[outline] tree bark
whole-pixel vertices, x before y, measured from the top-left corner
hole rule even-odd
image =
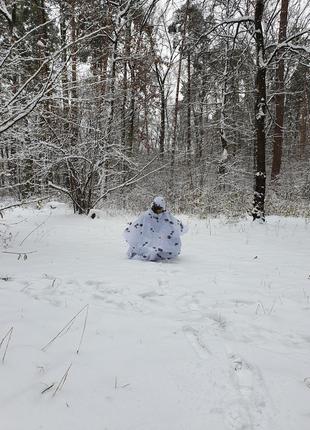
[[[304,90],[302,96],[301,106],[299,120],[299,156],[301,160],[304,160],[306,151],[307,143],[309,144],[309,138],[310,118],[309,105],[308,94],[307,81],[305,78],[304,85]]]
[[[67,63],[67,49],[64,48],[67,43],[67,26],[66,17],[67,15],[64,3],[64,1],[61,1],[60,6],[60,30],[61,44],[63,48],[62,54],[62,61],[64,65]],[[67,67],[65,65],[61,76],[62,90],[62,105],[65,117],[68,113],[69,94],[68,93],[68,82]]]
[[[277,55],[279,59],[276,71],[276,77],[275,112],[275,122],[273,142],[273,155],[272,164],[271,179],[276,179],[280,173],[282,157],[283,136],[284,114],[284,105],[285,101],[284,88],[284,65],[283,52],[280,48]],[[278,42],[280,44],[286,39],[288,15],[288,6],[289,0],[282,0],[281,7]]]
[[[182,64],[182,60],[184,49],[185,39],[187,27],[188,15],[188,11],[190,4],[190,0],[187,0],[186,5],[185,13],[183,30],[182,35],[180,50],[177,76],[176,89],[175,103],[173,121],[172,141],[171,150],[171,158],[172,176],[173,174],[173,169],[175,162],[175,157],[177,137],[177,125],[178,121],[179,103],[179,96],[181,76]]]
[[[222,150],[222,155],[219,164],[218,173],[223,176],[226,172],[226,164],[227,158],[226,153],[227,155],[228,146],[226,132],[226,117],[225,112],[227,100],[227,91],[228,69],[228,61],[229,61],[228,57],[229,53],[228,47],[228,43],[227,41],[225,52],[225,58],[224,79],[222,87],[221,107],[220,114],[220,135]]]
[[[187,58],[187,125],[186,132],[187,148],[186,146],[187,154],[187,160],[190,165],[191,157],[191,145],[192,147],[191,138],[191,56],[189,51],[188,49]]]
[[[266,106],[266,74],[265,55],[264,38],[262,24],[263,13],[264,13],[265,0],[256,0],[255,13],[255,31],[256,53],[256,73],[255,86],[256,96],[254,113],[255,113],[255,160],[255,182],[253,208],[252,212],[253,220],[258,219],[265,220],[265,213],[264,209],[266,185],[266,167],[265,162],[266,140],[265,124]]]
[[[129,120],[128,141],[128,152],[131,156],[133,153],[134,131],[135,119],[135,115],[136,93],[136,88],[135,90],[136,82],[136,78],[135,69],[134,65],[131,65],[130,68],[131,80],[130,101],[130,105],[129,112],[130,116]]]
[[[166,100],[164,86],[160,89],[161,108],[160,111],[160,129],[159,144],[160,156],[163,161],[164,156],[165,146],[166,122]]]
[[[78,83],[77,76],[77,54],[76,50],[77,48],[75,42],[77,38],[77,33],[76,10],[76,0],[71,0],[71,18],[70,22],[71,28],[71,38],[73,45],[72,44],[71,67],[71,106],[70,104],[72,127],[72,138],[71,136],[72,145],[76,145],[78,137],[79,132],[78,127],[78,94],[77,87]]]

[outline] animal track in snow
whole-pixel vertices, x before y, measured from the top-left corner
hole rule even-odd
[[[152,291],[147,291],[143,293],[141,293],[138,295],[144,299],[153,299],[155,297],[159,297],[164,296],[164,294],[160,292],[158,292],[151,290]]]

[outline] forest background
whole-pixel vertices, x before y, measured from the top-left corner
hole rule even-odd
[[[164,194],[173,210],[201,215],[222,213],[233,216],[249,213],[256,219],[264,219],[266,214],[310,216],[310,75],[309,71],[310,47],[309,31],[310,4],[301,0],[190,0],[180,1],[136,0],[94,1],[76,0],[0,0],[0,196],[23,202],[40,200],[58,193],[71,201],[75,212],[88,214],[92,208],[100,206],[137,210],[147,205],[155,194]]]

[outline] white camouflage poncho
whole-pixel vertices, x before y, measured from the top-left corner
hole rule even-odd
[[[138,217],[133,223],[129,223],[128,227],[124,230],[124,237],[129,245],[128,256],[130,258],[136,257],[141,259],[154,261],[159,260],[168,260],[176,257],[180,254],[181,248],[181,241],[180,236],[184,231],[184,227],[182,223],[167,211],[164,199],[161,197],[156,197],[153,202],[165,210],[157,215],[151,208]]]

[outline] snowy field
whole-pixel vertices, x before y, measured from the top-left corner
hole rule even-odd
[[[264,226],[247,219],[233,223],[220,219],[198,220],[194,218],[182,217],[190,230],[183,238],[183,250],[179,259],[166,263],[157,263],[128,260],[121,233],[131,216],[107,215],[94,219],[74,215],[62,203],[52,210],[48,204],[41,210],[16,208],[12,211],[6,211],[0,225],[4,238],[1,242],[1,251],[18,253],[0,253],[0,350],[0,430],[272,430],[309,430],[310,424],[310,225],[306,220],[271,217]],[[25,261],[20,252],[32,252]]]

